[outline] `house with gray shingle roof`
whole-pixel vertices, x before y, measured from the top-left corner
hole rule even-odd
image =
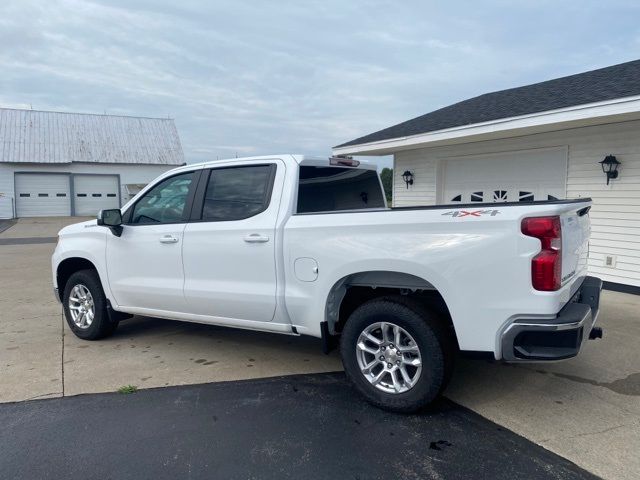
[[[394,155],[393,206],[522,201],[590,197],[595,201],[590,213],[592,230],[588,261],[591,272],[603,279],[610,288],[640,293],[640,86],[640,60],[520,87],[484,94],[437,110],[341,144],[333,148],[333,154],[360,155]],[[600,162],[612,154],[619,163],[617,178],[607,179]],[[402,178],[406,171],[413,176],[411,185]]]

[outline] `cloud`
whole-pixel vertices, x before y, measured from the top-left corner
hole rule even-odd
[[[51,0],[4,0],[0,5],[0,104],[6,106],[31,106],[35,109],[175,117],[187,160],[192,162],[226,156],[294,152],[329,155],[331,146],[474,95],[634,59],[638,56],[638,7],[633,2],[538,2],[534,5],[507,1],[435,3],[431,2],[349,1],[201,1],[112,0],[108,1]]]

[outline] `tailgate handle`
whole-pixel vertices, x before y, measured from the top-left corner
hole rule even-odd
[[[587,206],[577,211],[578,216],[583,216],[587,214],[590,211],[591,207],[592,206]]]

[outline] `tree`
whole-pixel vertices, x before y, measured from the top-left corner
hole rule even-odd
[[[388,205],[391,205],[392,199],[392,193],[393,173],[393,169],[389,168],[383,168],[380,174],[380,176],[384,190]]]

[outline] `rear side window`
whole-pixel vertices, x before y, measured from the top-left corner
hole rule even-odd
[[[230,221],[239,220],[251,217],[263,211],[268,207],[271,195],[272,179],[275,169],[275,165],[255,165],[257,166],[236,167],[212,169],[207,186],[203,206],[202,221]]]
[[[377,208],[384,208],[385,204],[377,172],[373,170],[369,170],[334,167],[322,167],[300,166],[297,213],[325,212]]]

